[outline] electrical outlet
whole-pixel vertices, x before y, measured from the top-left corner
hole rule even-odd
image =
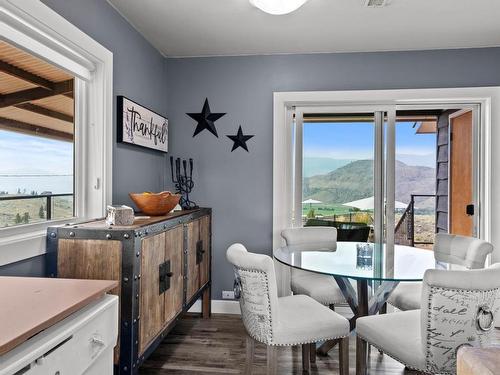
[[[233,299],[235,298],[234,291],[222,291],[222,299]]]

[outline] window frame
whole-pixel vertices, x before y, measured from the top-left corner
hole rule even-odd
[[[75,217],[64,220],[55,220],[0,229],[0,265],[10,263],[45,253],[46,228],[51,226],[83,221],[103,216],[107,205],[112,202],[112,162],[113,128],[112,124],[113,108],[113,54],[108,50],[44,4],[37,0],[0,0],[0,34],[5,41],[66,71],[75,77],[75,118],[74,202]]]

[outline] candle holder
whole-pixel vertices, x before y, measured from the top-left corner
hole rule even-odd
[[[174,159],[171,155],[170,159],[171,171],[171,177],[176,189],[176,193],[182,196],[179,203],[183,210],[187,210],[199,208],[198,207],[195,202],[194,202],[189,199],[189,195],[194,187],[194,183],[192,179],[193,165],[193,159],[189,157],[189,174],[187,169],[188,160],[179,158],[175,159],[175,174],[174,171]],[[181,163],[182,165],[182,173],[181,170]]]

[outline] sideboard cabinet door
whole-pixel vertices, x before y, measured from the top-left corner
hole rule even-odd
[[[206,215],[187,224],[187,260],[188,264],[186,268],[187,270],[187,283],[186,302],[187,304],[200,289],[204,285],[209,281],[211,244],[210,227],[210,216]]]
[[[140,316],[144,318],[139,320],[139,353],[142,354],[152,340],[159,334],[163,327],[164,321],[164,309],[165,297],[164,293],[160,293],[160,266],[165,262],[166,244],[166,233],[164,232],[153,236],[142,239],[141,260],[140,299]]]
[[[166,325],[181,312],[183,305],[183,271],[182,267],[183,263],[183,243],[184,237],[183,229],[182,225],[169,230],[165,232],[166,236],[166,249],[165,260],[170,268],[170,276],[166,276],[170,278],[170,284],[169,289],[165,291],[164,320],[164,325]]]

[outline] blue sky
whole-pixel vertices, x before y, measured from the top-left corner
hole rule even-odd
[[[73,143],[54,140],[12,132],[0,130],[0,174],[73,174]]]
[[[374,129],[373,123],[304,123],[303,146],[304,157],[327,157],[337,159],[373,159]],[[435,167],[435,150],[436,134],[415,134],[416,128],[413,127],[414,122],[398,122],[396,126],[396,159],[408,164]]]

